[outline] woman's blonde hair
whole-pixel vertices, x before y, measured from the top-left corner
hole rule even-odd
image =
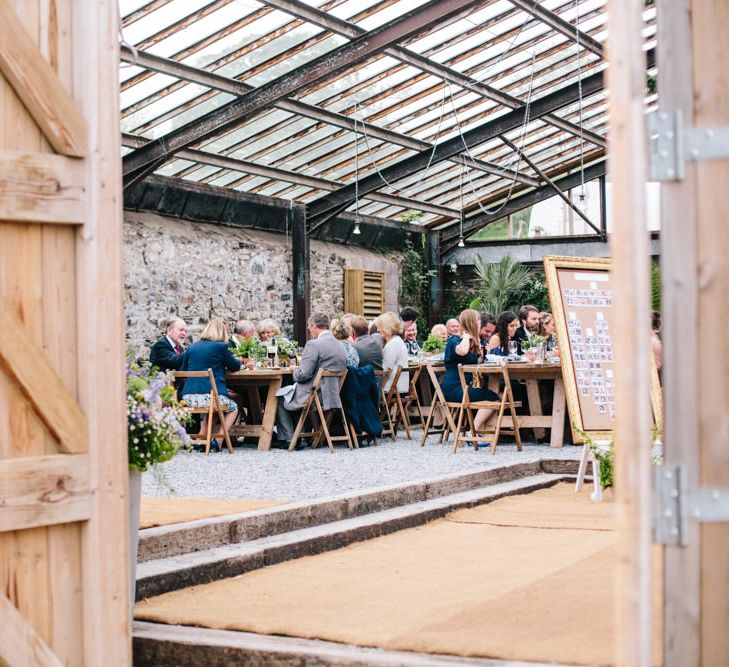
[[[398,315],[393,312],[386,312],[375,318],[375,325],[380,333],[389,337],[400,334],[402,331],[402,323]]]
[[[330,326],[330,331],[337,340],[347,340],[351,334],[351,327],[345,315],[345,318],[332,320]]]
[[[540,312],[539,323],[539,335],[543,336],[547,335],[545,331],[545,326],[554,320],[553,315],[549,312]]]
[[[223,320],[219,317],[214,317],[205,327],[202,332],[201,339],[220,342],[226,342],[229,337],[229,332]]]
[[[276,337],[281,334],[281,330],[277,322],[270,318],[266,318],[258,322],[256,330],[259,335],[265,331],[271,331],[273,336]]]
[[[477,356],[480,354],[480,314],[476,310],[470,309],[466,309],[461,312],[459,318],[459,323],[463,332],[467,332],[470,336],[469,351]]]
[[[442,338],[444,334],[447,336],[447,329],[444,323],[438,323],[433,326],[430,332],[430,336],[437,336]]]

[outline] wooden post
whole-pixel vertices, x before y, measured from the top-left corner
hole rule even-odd
[[[698,333],[698,354],[694,362],[699,377],[680,389],[698,393],[699,439],[694,441],[685,441],[680,444],[698,457],[700,487],[707,489],[729,489],[729,395],[728,378],[729,338],[716,332],[725,332],[729,326],[727,295],[729,291],[729,266],[726,259],[726,186],[729,181],[729,159],[701,161],[697,163],[693,204],[697,223],[698,260],[697,265],[697,318],[693,321]],[[693,46],[693,90],[694,110],[693,123],[695,127],[729,127],[729,100],[727,96],[727,75],[729,60],[726,38],[729,27],[729,4],[724,0],[693,0],[691,7]],[[701,525],[700,578],[700,665],[729,665],[729,522]]]
[[[697,224],[694,202],[696,195],[696,166],[687,163],[685,179],[678,181],[668,181],[661,185],[661,241],[663,376],[665,415],[664,441],[666,465],[683,465],[689,486],[695,488],[699,485],[699,463],[698,459],[700,383],[697,372],[697,358],[686,350],[699,350],[698,271]],[[665,585],[664,590],[664,664],[668,667],[681,667],[700,664],[699,624],[701,532],[697,523],[686,524],[687,546],[666,546],[664,550]],[[691,0],[674,0],[663,4],[658,12],[658,66],[660,70],[659,103],[661,109],[682,111],[686,124],[693,123],[693,96]]]
[[[0,354],[5,372],[0,372],[0,483],[4,497],[0,530],[0,612],[3,618],[0,663],[14,665],[130,665],[131,657],[127,539],[127,462],[124,377],[124,343],[120,143],[118,95],[118,5],[110,0],[0,1],[0,95],[3,107],[0,129],[0,189],[4,194],[0,210],[0,309],[3,319]]]
[[[643,0],[624,0],[610,3],[609,20],[609,47],[610,179],[613,184],[613,231],[611,242],[616,303],[614,340],[616,348],[627,352],[616,356],[615,364],[616,426],[616,492],[619,541],[617,627],[617,663],[623,666],[648,667],[651,663],[651,489],[649,449],[651,433],[649,317],[649,240],[645,216],[646,148],[644,105],[645,85],[645,59],[641,49],[643,41],[641,36]]]
[[[441,252],[441,240],[439,232],[429,232],[427,238],[427,265],[429,270],[436,273],[430,276],[428,288],[428,322],[431,327],[435,324],[442,321],[443,277],[443,272]]]
[[[292,224],[292,260],[293,306],[294,338],[303,346],[307,339],[307,321],[310,310],[310,244],[307,232],[305,207],[301,205],[296,205],[291,208]]]

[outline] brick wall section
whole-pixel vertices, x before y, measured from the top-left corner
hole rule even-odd
[[[270,316],[281,324],[285,333],[290,334],[293,322],[292,299],[292,263],[289,239],[282,235],[241,228],[190,222],[143,212],[125,211],[125,310],[128,344],[136,349],[140,355],[146,355],[150,344],[162,335],[165,321],[170,314],[178,313],[188,324],[194,340],[212,316],[219,315],[230,323],[243,317],[255,320]],[[377,252],[330,243],[311,241],[311,307],[333,315],[343,310],[344,272],[345,268],[362,268],[385,271],[386,309],[396,310],[402,256],[398,253],[381,254]]]

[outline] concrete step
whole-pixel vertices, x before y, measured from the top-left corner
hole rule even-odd
[[[353,517],[511,480],[542,473],[561,474],[576,474],[578,461],[554,459],[500,466],[467,473],[457,473],[425,481],[387,487],[315,501],[305,501],[233,515],[229,515],[140,530],[138,557],[140,563],[247,541]]]
[[[468,667],[549,667],[543,663],[473,658],[376,649],[318,640],[181,626],[173,626],[135,621],[133,628],[134,667],[157,667],[161,665],[205,665],[209,667],[229,667],[233,665],[252,667],[453,667],[457,665]],[[548,663],[552,667],[559,667],[554,663]]]
[[[137,599],[158,595],[162,593],[237,575],[280,562],[336,549],[347,545],[423,524],[443,516],[456,509],[479,505],[510,495],[526,493],[553,485],[566,478],[564,474],[540,473],[541,466],[537,463],[511,467],[511,479],[455,493],[446,493],[452,486],[445,482],[425,484],[425,496],[429,487],[434,497],[402,504],[403,497],[411,497],[405,492],[395,494],[401,505],[376,511],[365,502],[364,507],[370,507],[369,513],[363,513],[360,505],[356,516],[347,515],[345,502],[340,508],[340,515],[347,517],[325,522],[313,522],[318,503],[312,504],[304,522],[315,523],[304,528],[281,530],[276,534],[254,538],[243,541],[213,546],[207,549],[150,560],[137,565]],[[506,471],[487,471],[503,475]],[[529,469],[538,473],[524,475]],[[289,521],[288,526],[297,525]]]

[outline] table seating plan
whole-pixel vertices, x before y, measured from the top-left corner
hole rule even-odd
[[[575,442],[581,442],[580,430],[595,438],[610,438],[615,418],[614,369],[615,354],[621,352],[615,348],[611,332],[611,322],[616,308],[609,259],[548,256],[544,258],[545,275],[556,325],[568,408]],[[661,401],[656,370],[651,394],[655,422],[660,423]]]

